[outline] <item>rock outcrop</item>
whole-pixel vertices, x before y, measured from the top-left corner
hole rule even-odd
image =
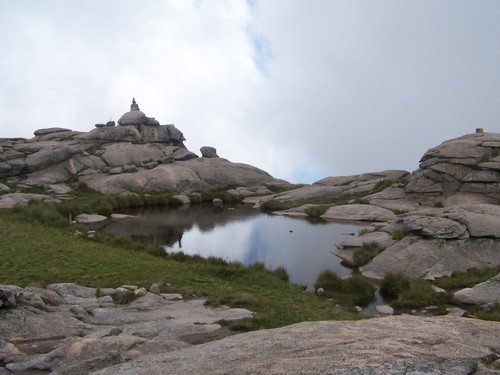
[[[200,161],[191,161],[199,157],[184,146],[185,136],[173,125],[160,125],[158,121],[143,114],[134,99],[130,111],[121,117],[116,127],[112,120],[106,124],[98,124],[94,130],[84,133],[62,128],[48,128],[35,131],[35,137],[31,139],[0,139],[0,179],[4,178],[13,183],[31,185],[50,185],[73,181],[86,183],[90,188],[102,193],[113,193],[132,192],[145,193],[169,190],[196,191],[232,186],[254,187],[269,183],[288,184],[284,181],[275,179],[266,172],[248,165],[235,163],[219,158],[214,147],[203,147],[201,151],[203,156]]]
[[[53,284],[44,289],[30,287],[24,289],[14,286],[0,285],[0,374],[3,366],[13,373],[36,370],[48,371],[52,374],[82,375],[103,368],[147,355],[161,353],[191,346],[195,342],[204,342],[223,337],[232,333],[221,327],[218,322],[224,320],[238,320],[252,315],[249,311],[242,309],[231,309],[226,307],[210,308],[204,306],[204,300],[184,300],[178,294],[152,294],[143,289],[131,286],[99,289],[84,287],[73,284]],[[150,289],[159,292],[157,285]]]
[[[327,220],[372,222],[373,233],[357,236],[336,246],[332,252],[349,264],[353,264],[353,248],[362,247],[364,243],[375,242],[384,250],[362,269],[363,275],[380,280],[386,273],[401,271],[413,277],[434,278],[451,275],[455,271],[464,271],[470,268],[488,268],[500,266],[500,148],[500,134],[479,132],[447,141],[427,151],[422,158],[419,169],[411,174],[405,171],[393,170],[351,176],[331,177],[289,191],[246,200],[257,205],[271,199],[286,202],[297,200],[332,200],[320,217]],[[308,203],[278,213],[293,216],[305,216],[314,209],[315,204]]]
[[[478,132],[444,142],[440,145],[427,151],[421,159],[419,169],[414,172],[406,189],[407,193],[420,196],[420,199],[430,202],[439,202],[446,205],[455,203],[460,201],[464,203],[468,201],[475,203],[496,203],[500,198],[500,135],[496,133],[488,133]]]
[[[231,374],[305,373],[312,374],[391,374],[414,373],[451,374],[494,374],[498,368],[500,324],[449,315],[444,317],[392,316],[356,321],[305,322],[281,328],[234,335],[217,324],[221,320],[236,320],[251,316],[248,310],[223,307],[213,308],[204,307],[203,300],[183,300],[178,294],[161,294],[158,285],[152,285],[151,292],[132,286],[97,289],[67,283],[50,285],[45,289],[31,287],[23,289],[15,286],[0,286],[0,362],[9,372],[28,373],[32,371],[46,371],[55,375],[106,374]]]
[[[360,321],[306,322],[277,329],[240,334],[217,341],[136,360],[92,373],[96,375],[190,374],[339,374],[370,374],[375,375],[406,374],[493,374],[498,372],[492,362],[498,359],[500,327],[497,323],[448,316],[428,318],[408,316],[391,316]]]

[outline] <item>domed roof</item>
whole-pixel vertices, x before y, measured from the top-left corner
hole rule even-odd
[[[141,111],[140,111],[139,107],[135,101],[134,97],[131,106],[131,110],[123,115],[121,117],[118,121],[118,124],[123,126],[128,125],[141,125],[146,123],[148,119],[146,115]]]
[[[146,123],[147,119],[146,115],[141,111],[139,110],[134,110],[128,112],[121,116],[121,118],[117,122],[121,125],[140,125]]]

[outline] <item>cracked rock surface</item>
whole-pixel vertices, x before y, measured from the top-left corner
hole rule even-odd
[[[253,315],[247,310],[224,307],[212,308],[206,307],[202,299],[184,300],[178,294],[154,294],[132,286],[98,290],[71,284],[51,284],[44,289],[0,285],[0,362],[8,371],[16,373],[28,373],[35,370],[46,371],[52,374],[83,374],[151,354],[157,354],[191,346],[193,342],[203,342],[233,334],[220,326],[218,322],[242,319]],[[119,304],[113,301],[122,299],[125,295],[131,302]]]

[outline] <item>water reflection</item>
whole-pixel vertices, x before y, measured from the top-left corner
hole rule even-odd
[[[251,207],[245,205],[220,210],[206,205],[194,205],[190,207],[143,209],[131,213],[139,216],[132,218],[112,221],[102,229],[107,234],[120,234],[125,233],[144,243],[163,245],[167,252],[182,251],[188,254],[198,254],[205,257],[215,256],[248,264],[260,261],[272,268],[283,266],[287,269],[292,282],[312,288],[318,273],[327,268],[334,270],[341,276],[350,274],[351,270],[341,265],[339,259],[330,253],[335,243],[347,238],[349,233],[357,232],[361,227],[350,224],[341,224],[329,222],[315,223],[302,219],[265,214]]]

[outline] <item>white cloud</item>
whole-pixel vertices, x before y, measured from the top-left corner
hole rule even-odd
[[[196,153],[202,145],[215,146],[222,157],[255,165],[282,179],[311,182],[327,175],[351,174],[391,168],[416,169],[419,158],[427,149],[447,139],[473,131],[477,127],[498,132],[500,85],[500,25],[500,3],[493,0],[383,1],[246,1],[242,0],[184,1],[62,0],[0,0],[0,34],[2,83],[0,87],[0,137],[30,137],[37,128],[61,126],[88,131],[96,123],[118,118],[127,111],[133,95],[146,115],[155,117],[162,123],[173,123],[184,132],[187,146]]]

